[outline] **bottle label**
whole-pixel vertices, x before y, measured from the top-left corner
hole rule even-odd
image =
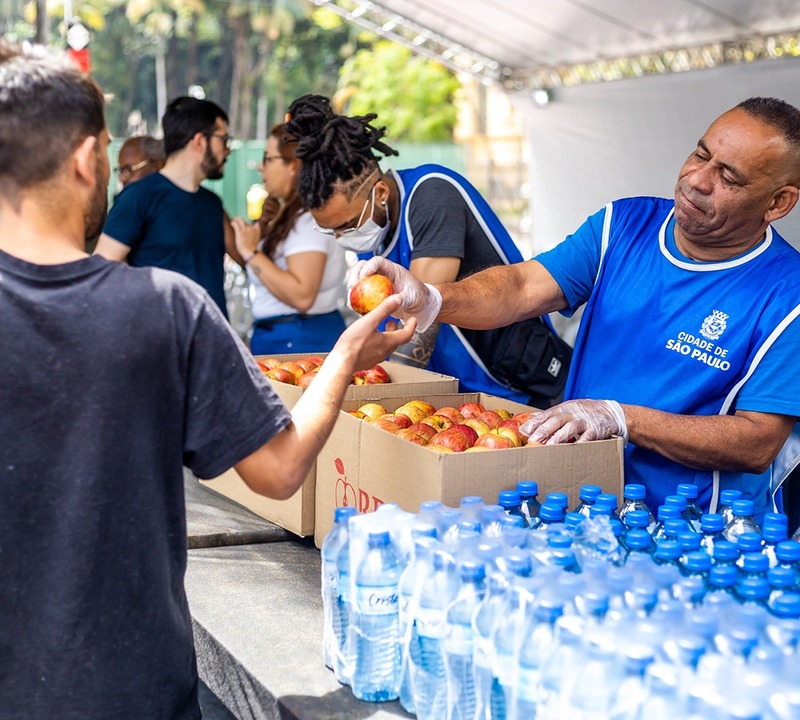
[[[425,608],[419,608],[416,617],[416,622],[418,634],[423,637],[437,639],[443,638],[445,633],[445,623],[444,612],[441,610]]]
[[[398,613],[399,598],[397,588],[392,586],[373,587],[369,586],[358,586],[357,591],[357,600],[359,612],[370,615],[387,615]]]

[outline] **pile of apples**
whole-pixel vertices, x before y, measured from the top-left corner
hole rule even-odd
[[[273,380],[305,388],[312,382],[324,360],[316,355],[284,362],[274,358],[262,358],[256,361],[265,376]],[[388,372],[380,365],[376,365],[369,369],[358,371],[354,374],[351,384],[360,385],[380,384],[392,382]]]
[[[391,413],[379,402],[369,402],[348,413],[400,438],[445,453],[505,449],[527,445],[541,445],[531,441],[517,429],[534,414],[527,412],[513,414],[504,409],[491,410],[476,402],[466,402],[457,407],[449,406],[437,408],[423,400],[411,400]]]

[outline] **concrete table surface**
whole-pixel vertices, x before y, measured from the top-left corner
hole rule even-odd
[[[321,652],[323,614],[320,593],[320,555],[309,538],[259,544],[192,549],[189,553],[186,587],[193,622],[200,677],[240,720],[346,720],[411,718],[397,703],[368,703],[356,700],[350,689],[339,684],[323,662]]]

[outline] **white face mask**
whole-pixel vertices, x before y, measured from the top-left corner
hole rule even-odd
[[[371,194],[370,214],[368,218],[361,226],[337,236],[337,241],[344,249],[359,253],[375,252],[380,247],[388,232],[391,225],[388,208],[386,206],[386,224],[382,228],[373,219],[374,208],[375,188]]]

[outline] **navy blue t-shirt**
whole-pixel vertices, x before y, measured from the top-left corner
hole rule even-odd
[[[219,197],[202,186],[197,192],[186,192],[160,173],[154,173],[128,186],[120,193],[111,209],[103,230],[104,234],[132,248],[126,261],[133,267],[158,267],[173,270],[193,280],[206,289],[226,317],[227,313],[224,289],[224,261],[225,251],[223,206]]]
[[[2,720],[194,720],[200,718],[192,627],[184,589],[187,551],[183,466],[202,479],[216,476],[256,450],[290,422],[290,415],[207,294],[179,274],[154,268],[134,268],[96,256],[60,265],[36,266],[0,252],[0,378],[0,708]]]

